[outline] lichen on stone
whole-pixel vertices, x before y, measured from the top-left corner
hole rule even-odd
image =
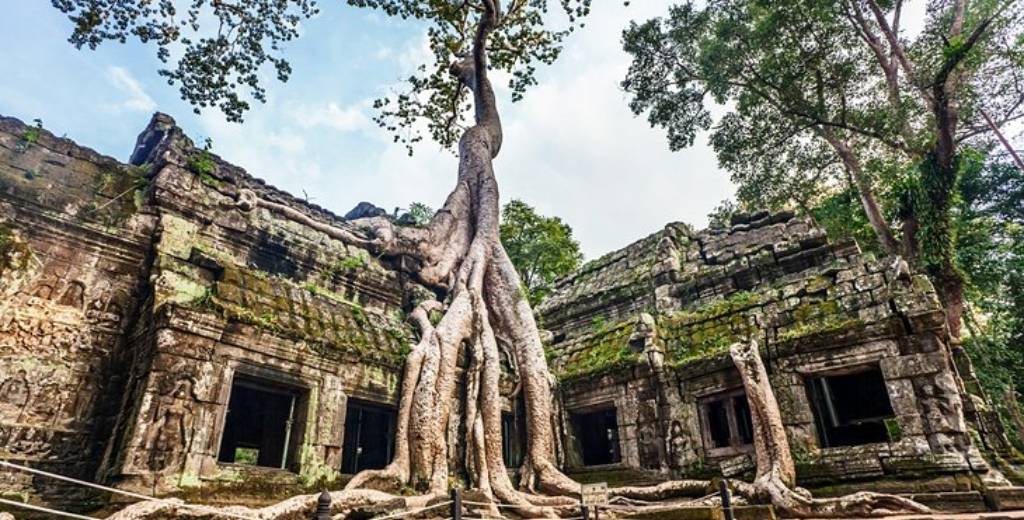
[[[8,271],[17,272],[24,272],[28,267],[30,262],[33,257],[33,253],[31,247],[26,240],[22,239],[16,230],[9,224],[4,222],[0,222],[0,276]]]

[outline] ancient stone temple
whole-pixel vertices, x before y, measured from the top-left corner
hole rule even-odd
[[[354,223],[270,186],[193,144],[168,116],[156,114],[125,164],[11,118],[0,118],[0,459],[148,494],[229,493],[233,500],[264,502],[320,486],[338,486],[358,470],[383,467],[391,459],[402,363],[414,337],[404,315],[420,287],[410,280],[402,258],[381,258],[335,239],[327,229],[354,229]],[[824,493],[866,488],[909,494],[939,508],[967,510],[1014,506],[1019,495],[1012,487],[996,493],[986,483],[1006,484],[993,461],[1011,478],[1012,453],[961,352],[948,341],[940,306],[927,279],[904,271],[896,261],[866,258],[854,243],[830,243],[811,221],[784,213],[739,215],[729,228],[695,231],[679,223],[594,261],[557,285],[555,293],[536,312],[548,337],[549,361],[558,381],[561,463],[578,480],[636,484],[674,477],[741,476],[752,472],[750,411],[726,349],[735,341],[758,341],[780,403],[802,484]],[[0,471],[0,487],[41,502],[88,510],[110,498],[74,485],[15,471]],[[505,462],[512,469],[522,460],[523,420],[511,373],[503,381]],[[457,446],[462,426],[454,421],[449,436]]]

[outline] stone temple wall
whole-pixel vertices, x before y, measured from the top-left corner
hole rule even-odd
[[[9,118],[0,122],[0,458],[146,492],[166,492],[197,485],[275,482],[278,494],[337,478],[340,469],[348,397],[386,409],[396,406],[400,370],[411,335],[401,311],[407,289],[400,270],[289,217],[237,205],[238,192],[246,189],[318,222],[344,227],[344,220],[269,186],[207,152],[196,149],[167,116],[157,115],[141,137],[128,165]],[[234,384],[242,378],[293,398],[282,471],[220,461],[217,456],[231,412],[227,409]],[[47,501],[89,509],[92,498],[44,479],[3,471],[0,486]]]
[[[192,143],[167,115],[156,114],[126,164],[16,120],[0,117],[0,458],[145,493],[196,493],[206,502],[221,492],[236,502],[262,503],[321,485],[336,486],[369,454],[389,458],[388,414],[394,414],[403,360],[414,337],[402,314],[423,289],[407,278],[402,259],[383,259],[329,237],[316,226],[352,227],[349,221],[267,185]],[[802,483],[839,489],[845,480],[901,492],[950,491],[962,493],[953,508],[972,509],[980,500],[975,481],[993,477],[980,453],[1006,452],[997,423],[970,393],[977,385],[957,348],[948,344],[941,309],[927,280],[862,255],[854,243],[831,244],[813,223],[786,213],[742,215],[728,228],[696,231],[677,223],[588,264],[560,284],[538,311],[561,401],[559,456],[577,479],[637,483],[675,476],[749,475],[751,447],[745,442],[742,390],[726,351],[733,341],[758,340],[780,402]],[[0,489],[69,508],[91,510],[108,499],[25,473],[0,471]],[[522,405],[511,400],[516,384],[507,372],[501,380],[509,466],[522,456]],[[838,398],[846,377],[855,377],[890,406],[869,418]],[[452,464],[464,457],[460,421],[453,420],[448,432]],[[377,429],[356,444],[363,423]],[[251,194],[273,206],[251,203]]]
[[[614,470],[644,470],[647,478],[751,475],[753,447],[743,435],[743,425],[742,384],[728,354],[728,346],[737,341],[757,340],[779,402],[802,484],[832,487],[845,481],[875,482],[880,489],[893,478],[940,479],[929,490],[965,492],[969,507],[984,508],[977,490],[964,490],[959,475],[987,475],[989,469],[978,448],[993,448],[979,439],[999,439],[1002,435],[966,421],[974,407],[954,366],[941,306],[927,278],[899,270],[893,259],[878,260],[861,254],[855,243],[829,243],[812,221],[786,213],[737,215],[730,227],[695,232],[683,224],[670,224],[661,231],[588,264],[576,274],[558,282],[555,294],[538,309],[542,327],[553,333],[548,355],[562,391],[566,463],[582,480],[595,471],[606,480]],[[884,416],[842,426],[844,407],[860,403],[819,402],[821,381],[840,389],[845,381],[864,381],[863,397],[890,401]],[[615,423],[607,427],[618,452],[607,465],[587,465],[586,450],[609,449],[601,441],[588,438],[581,419],[614,409]],[[921,492],[919,484],[907,483],[896,492]]]
[[[123,338],[135,321],[156,216],[137,208],[133,192],[146,181],[139,170],[12,119],[0,118],[0,459],[29,462],[41,468],[92,479],[105,447],[105,438],[117,415],[118,394],[125,375],[120,369],[131,355]],[[82,489],[10,472],[1,472],[0,489],[27,490],[50,499],[87,503],[93,498]]]

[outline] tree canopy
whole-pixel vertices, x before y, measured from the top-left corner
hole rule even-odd
[[[551,292],[553,283],[557,278],[567,275],[580,267],[583,259],[579,244],[573,236],[571,227],[558,217],[548,217],[538,214],[533,207],[520,200],[513,199],[503,207],[500,234],[502,242],[513,264],[519,273],[531,304],[535,305],[541,302]]]
[[[157,56],[165,66],[158,73],[179,88],[181,97],[198,111],[210,107],[219,108],[229,120],[240,122],[253,101],[265,102],[266,88],[259,73],[269,66],[280,81],[287,81],[293,71],[283,51],[286,44],[300,35],[300,24],[320,13],[317,0],[204,0],[139,2],[135,0],[51,0],[54,7],[67,14],[74,27],[69,41],[78,48],[94,49],[106,41],[125,43],[131,39],[156,47]],[[466,126],[471,103],[466,91],[449,72],[449,65],[471,52],[472,41],[482,9],[468,2],[408,0],[344,0],[350,6],[378,10],[391,17],[424,22],[434,60],[420,65],[405,79],[405,89],[374,101],[379,111],[374,121],[408,148],[423,139],[422,125],[429,136],[445,146],[452,147]],[[551,64],[558,58],[563,41],[590,11],[591,0],[511,0],[488,41],[489,66],[509,75],[508,84],[515,100],[521,99],[528,87],[536,83],[535,73],[539,64]]]
[[[923,30],[912,38],[906,30],[903,0],[711,0],[705,4],[687,1],[671,8],[667,16],[629,25],[622,40],[633,61],[622,86],[630,93],[630,108],[667,132],[670,149],[691,146],[699,132],[711,130],[710,140],[720,162],[737,184],[740,204],[761,207],[794,206],[807,212],[821,204],[834,205],[855,194],[880,250],[890,254],[902,254],[933,275],[952,314],[962,293],[962,277],[955,263],[953,213],[960,175],[976,155],[993,150],[993,128],[1024,117],[1024,22],[1021,3],[1002,0],[929,2]],[[712,118],[711,101],[724,106],[724,116]],[[951,314],[951,328],[959,320]]]

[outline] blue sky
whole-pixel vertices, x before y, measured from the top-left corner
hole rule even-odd
[[[0,113],[27,121],[40,117],[48,130],[125,161],[137,136],[155,110],[171,114],[193,139],[212,138],[214,151],[268,182],[342,214],[363,199],[388,209],[418,201],[437,207],[448,193],[456,173],[456,157],[432,143],[421,144],[412,158],[371,122],[372,102],[426,57],[424,27],[387,19],[373,12],[346,7],[339,1],[323,0],[319,16],[302,24],[302,36],[285,50],[294,72],[288,83],[268,81],[268,104],[255,104],[243,124],[228,123],[219,111],[209,110],[197,116],[158,75],[154,49],[137,43],[104,45],[98,51],[76,50],[66,41],[72,25],[46,1],[10,1],[0,22]],[[629,63],[618,38],[630,19],[640,20],[665,13],[670,2],[649,0],[626,7],[622,2],[598,2],[586,27],[569,38],[561,60],[540,72],[539,83],[522,102],[511,103],[506,91],[498,94],[506,132],[505,145],[495,165],[504,200],[521,198],[545,214],[560,216],[573,227],[588,259],[615,249],[677,220],[703,227],[708,211],[734,192],[727,175],[719,169],[703,135],[691,149],[669,153],[664,135],[630,113],[619,84]]]

